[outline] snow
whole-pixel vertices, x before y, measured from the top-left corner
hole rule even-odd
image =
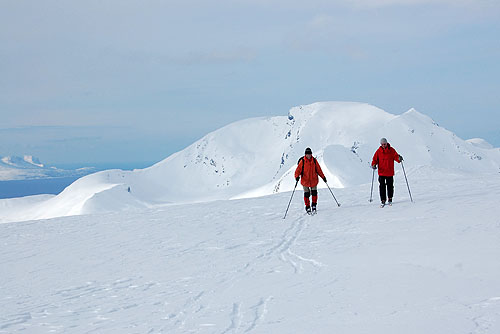
[[[494,147],[489,143],[483,139],[481,138],[471,138],[473,139],[469,139],[466,141],[472,144],[472,145],[485,149],[493,149]]]
[[[296,192],[287,217],[282,219],[291,191],[264,197],[169,205],[135,212],[121,211],[24,222],[0,224],[0,256],[4,269],[0,274],[0,333],[247,333],[342,333],[347,334],[500,333],[500,293],[498,282],[500,271],[500,209],[497,203],[500,193],[499,173],[475,173],[431,167],[405,167],[415,203],[410,202],[401,167],[397,164],[395,180],[395,205],[379,209],[377,202],[369,203],[370,183],[333,190],[342,207],[337,207],[328,189],[319,189],[318,215],[311,217],[304,214],[301,192]]]
[[[131,171],[109,170],[82,177],[57,196],[46,195],[0,200],[0,288],[0,333],[322,333],[419,334],[423,333],[490,334],[500,333],[500,291],[498,281],[500,273],[500,177],[500,150],[479,139],[464,141],[414,109],[397,116],[366,104],[346,102],[326,102],[292,108],[286,116],[242,120],[215,131],[150,168]],[[402,156],[414,200],[412,204],[400,163],[396,164],[394,206],[379,208],[377,183],[373,190],[375,202],[369,202],[372,172],[369,166],[380,137],[386,137]],[[305,215],[301,188],[295,192],[286,219],[282,219],[295,183],[292,173],[306,146],[312,148],[341,207],[337,206],[328,189],[320,182],[317,216]]]
[[[392,145],[404,158],[409,168],[422,168],[428,166],[471,173],[494,173],[500,171],[500,149],[465,141],[440,126],[430,118],[412,109],[400,115],[394,115],[368,104],[349,102],[319,102],[309,105],[293,107],[286,116],[265,117],[242,120],[228,125],[205,136],[185,149],[146,169],[130,171],[111,170],[85,176],[67,188],[64,192],[49,200],[21,210],[15,207],[0,212],[0,222],[17,221],[75,215],[121,211],[136,211],[176,203],[188,203],[264,196],[293,190],[294,184],[293,174],[298,160],[303,154],[305,148],[310,146],[322,167],[330,186],[336,188],[347,188],[370,182],[372,174],[369,165],[381,137],[387,137]]]

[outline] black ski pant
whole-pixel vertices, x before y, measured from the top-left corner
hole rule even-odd
[[[393,185],[394,181],[393,176],[379,176],[379,184],[380,198],[382,202],[386,202],[387,196],[388,194],[388,198],[392,200],[393,195],[394,191],[394,187]]]

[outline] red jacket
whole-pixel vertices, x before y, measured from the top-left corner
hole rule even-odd
[[[301,184],[306,187],[316,187],[319,181],[318,174],[323,180],[325,177],[319,164],[313,156],[311,159],[304,157],[299,160],[298,165],[295,171],[295,179],[302,174],[301,179]]]
[[[399,155],[393,147],[388,143],[385,149],[381,146],[378,148],[373,157],[372,166],[378,165],[378,175],[383,176],[389,177],[390,176],[394,176],[394,161],[400,162]]]

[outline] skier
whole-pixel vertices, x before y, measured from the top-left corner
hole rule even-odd
[[[387,189],[388,204],[392,206],[392,202],[394,190],[394,178],[393,180],[394,172],[394,161],[400,162],[403,161],[403,157],[397,153],[395,149],[388,143],[386,138],[381,138],[380,143],[381,145],[374,154],[372,162],[372,168],[377,169],[378,164],[379,188],[381,203],[381,207],[385,206],[387,197],[386,196],[386,191]]]
[[[308,214],[315,214],[318,196],[317,190],[318,180],[318,175],[322,178],[325,183],[327,182],[325,175],[324,175],[320,166],[316,159],[312,155],[312,150],[308,147],[305,151],[305,156],[300,158],[294,175],[297,182],[301,179],[301,185],[303,186],[304,194],[305,209]],[[309,199],[310,195],[312,195],[312,204]]]

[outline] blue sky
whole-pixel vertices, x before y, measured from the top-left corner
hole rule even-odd
[[[7,0],[0,3],[0,155],[34,154],[47,164],[78,163],[118,163],[158,161],[183,148],[207,133],[233,121],[249,117],[284,115],[295,105],[334,100],[368,102],[396,115],[413,107],[463,138],[481,137],[500,147],[500,2],[489,0],[312,0],[306,2],[293,0],[137,1],[124,0],[44,1]]]

